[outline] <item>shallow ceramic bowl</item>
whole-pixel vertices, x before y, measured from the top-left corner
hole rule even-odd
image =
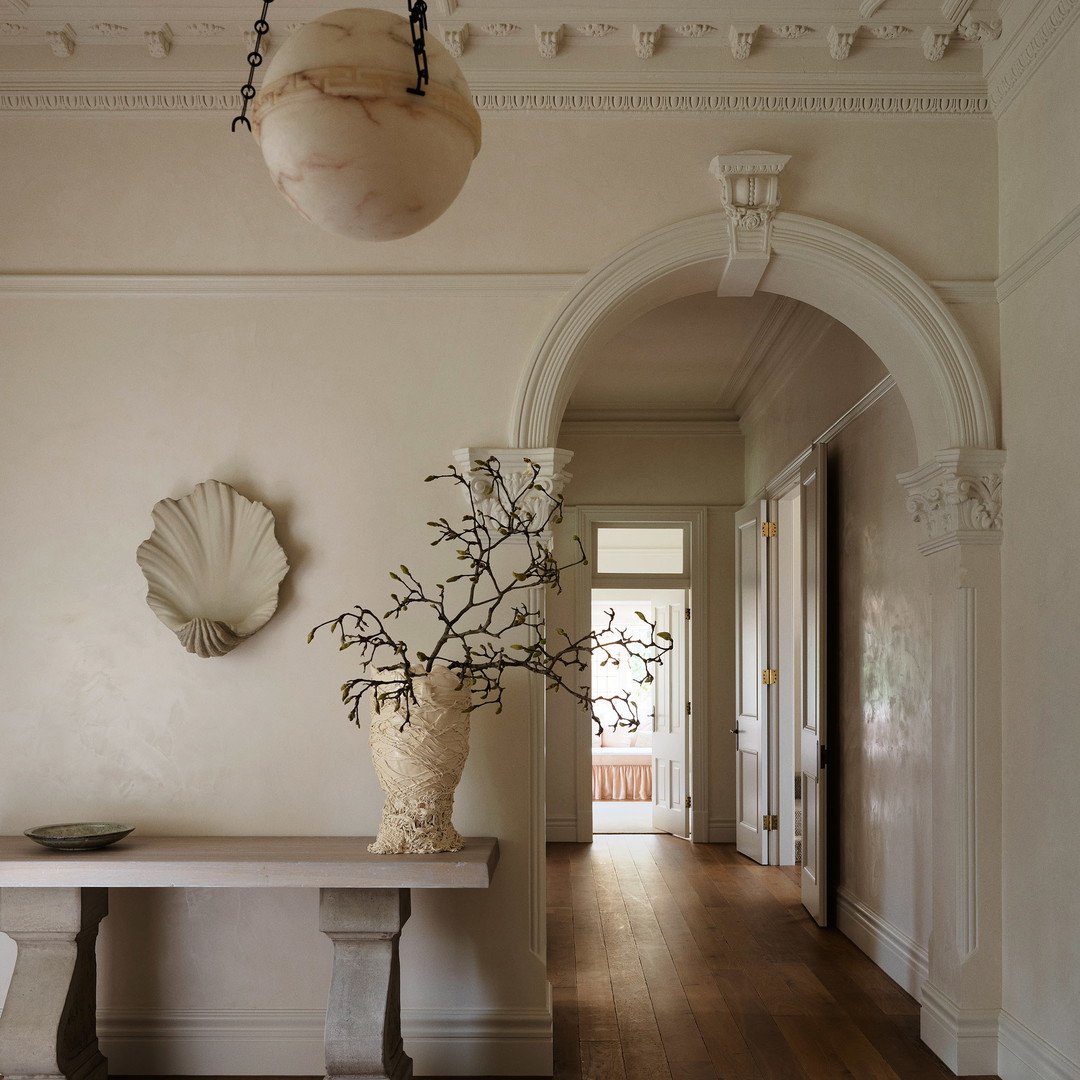
[[[41,826],[24,831],[24,835],[39,844],[51,849],[69,851],[76,851],[102,848],[121,840],[134,830],[133,826],[108,823],[70,823]]]

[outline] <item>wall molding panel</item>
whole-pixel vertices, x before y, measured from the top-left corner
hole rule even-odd
[[[98,1029],[103,1048],[113,1070],[124,1074],[225,1075],[256,1073],[267,1075],[321,1075],[324,1070],[324,1010],[101,1010],[98,1016]],[[463,1075],[540,1074],[550,1070],[551,1007],[528,1010],[402,1010],[402,1035],[419,1075],[437,1072]]]
[[[928,951],[869,907],[845,886],[837,885],[837,928],[906,991],[921,1002],[923,988],[929,969]]]
[[[1025,284],[1047,266],[1066,248],[1080,236],[1080,204],[1034,244],[996,280],[998,301],[1002,301]]]

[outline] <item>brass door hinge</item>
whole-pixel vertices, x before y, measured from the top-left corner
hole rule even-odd
[[[779,824],[778,815],[763,815],[763,831],[771,831],[778,830]]]
[[[762,522],[761,529],[761,534],[763,538],[776,538],[778,534],[778,527],[776,522]]]
[[[686,809],[691,809],[692,805],[692,798],[690,795],[686,795],[685,804]]]
[[[686,706],[686,715],[689,716],[691,715],[691,702],[687,701]]]
[[[762,671],[762,683],[765,685],[776,685],[778,682],[778,669],[766,669]]]
[[[685,618],[688,622],[691,618],[691,610],[688,606],[685,610]]]

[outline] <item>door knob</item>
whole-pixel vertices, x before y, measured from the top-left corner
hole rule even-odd
[[[736,728],[734,729],[729,729],[729,732],[733,734],[737,734],[741,733],[742,729]]]

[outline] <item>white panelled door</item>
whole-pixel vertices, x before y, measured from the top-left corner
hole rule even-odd
[[[801,886],[802,903],[820,926],[826,925],[828,916],[826,890],[826,815],[827,785],[826,618],[827,604],[826,447],[817,443],[801,469],[803,604],[803,702],[800,746],[802,780],[803,830]]]
[[[736,645],[737,680],[735,729],[736,737],[736,845],[739,852],[762,864],[768,863],[768,833],[764,826],[764,816],[768,811],[769,742],[768,719],[768,687],[763,681],[763,672],[767,665],[767,572],[766,541],[761,532],[768,505],[763,501],[753,501],[736,514]]]
[[[655,611],[657,630],[671,633],[673,648],[656,674],[652,764],[653,769],[652,827],[683,837],[689,836],[688,777],[689,728],[687,722],[688,685],[687,672],[689,651],[687,647],[687,623],[684,605],[658,605]]]

